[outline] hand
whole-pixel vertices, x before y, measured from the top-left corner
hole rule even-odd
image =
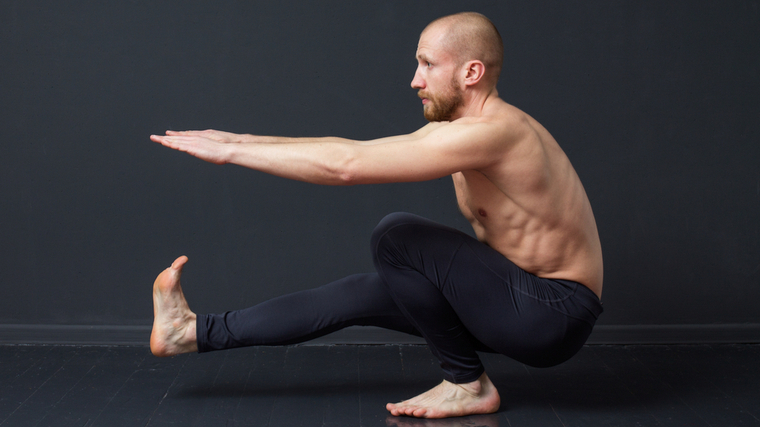
[[[156,135],[151,135],[150,139],[167,147],[182,151],[209,162],[216,164],[223,164],[228,163],[231,152],[231,145],[240,141],[235,141],[235,134],[212,130],[204,131],[186,131],[182,132],[170,131],[166,131],[166,136]]]
[[[243,135],[227,132],[210,129],[200,131],[196,130],[182,131],[178,131],[166,130],[166,136],[198,136],[213,140],[222,143],[242,143],[245,135]]]

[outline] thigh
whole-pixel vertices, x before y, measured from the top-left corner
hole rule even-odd
[[[373,249],[382,262],[417,271],[438,288],[461,322],[474,339],[476,348],[498,352],[532,365],[548,364],[543,359],[547,353],[556,353],[565,343],[568,327],[585,327],[552,307],[552,302],[566,298],[572,293],[571,289],[547,285],[546,281],[523,270],[491,247],[462,232],[410,214],[391,214],[381,222],[373,235]]]
[[[579,350],[591,331],[593,324],[568,315],[565,307],[576,291],[576,287],[559,285],[553,281],[540,278],[523,270],[499,253],[486,245],[476,241],[462,245],[452,261],[443,292],[465,326],[476,340],[495,351],[532,366],[551,366],[565,361]]]

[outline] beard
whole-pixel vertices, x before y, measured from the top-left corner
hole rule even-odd
[[[459,89],[455,80],[453,78],[450,84],[441,94],[425,93],[419,90],[418,97],[428,99],[428,103],[423,108],[424,117],[431,122],[450,121],[456,110],[464,104],[463,94]]]

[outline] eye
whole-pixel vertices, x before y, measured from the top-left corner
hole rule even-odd
[[[431,68],[432,66],[433,65],[429,62],[426,62],[426,68]]]

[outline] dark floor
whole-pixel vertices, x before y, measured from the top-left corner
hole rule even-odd
[[[389,417],[384,403],[412,396],[440,382],[437,366],[425,346],[358,346],[346,345],[241,349],[202,355],[193,354],[164,359],[154,358],[145,347],[0,346],[0,426],[375,426],[760,426],[760,345],[644,346],[587,346],[571,361],[552,369],[532,369],[501,356],[483,355],[490,376],[500,391],[503,403],[498,415],[429,421]]]

